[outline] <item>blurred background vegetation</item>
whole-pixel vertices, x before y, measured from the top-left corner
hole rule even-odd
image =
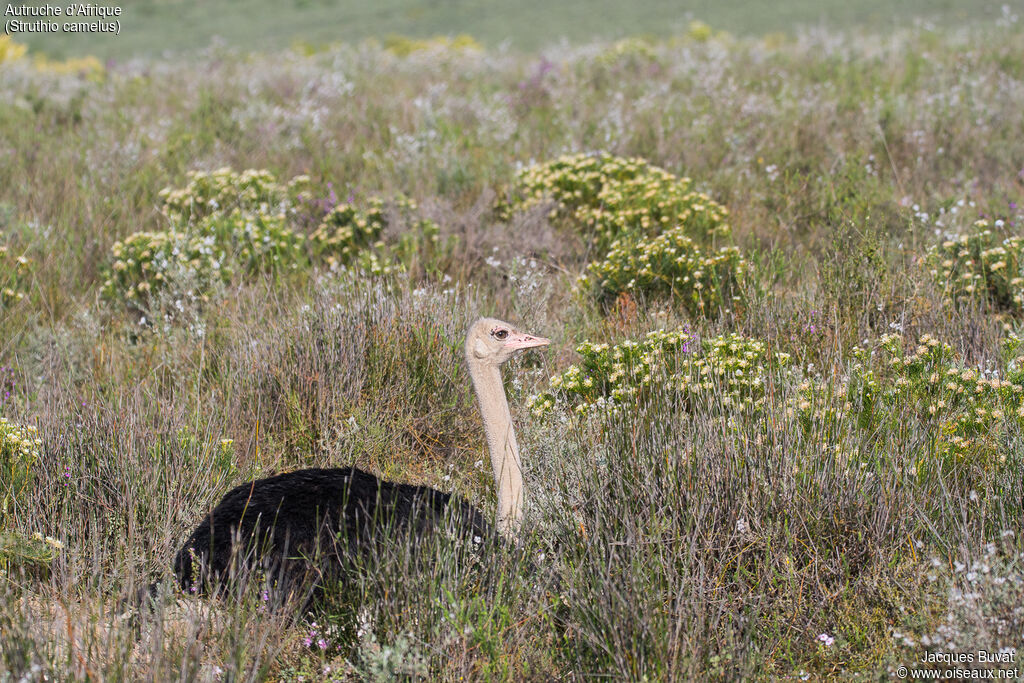
[[[169,52],[180,53],[208,46],[217,37],[245,51],[287,47],[298,41],[319,44],[361,41],[372,38],[384,40],[393,33],[416,38],[467,33],[491,49],[506,44],[517,50],[534,50],[566,38],[571,42],[642,35],[664,37],[682,33],[694,19],[741,37],[775,32],[791,34],[796,27],[820,25],[830,29],[888,30],[907,27],[919,20],[949,27],[991,20],[998,16],[1004,3],[998,0],[858,0],[788,0],[773,3],[738,0],[648,0],[626,3],[615,0],[573,0],[555,3],[542,0],[507,2],[496,0],[381,0],[371,3],[343,0],[134,0],[128,3],[99,3],[122,6],[121,34],[19,34],[18,40],[57,59],[90,54],[109,60]],[[46,4],[33,0],[28,5]]]

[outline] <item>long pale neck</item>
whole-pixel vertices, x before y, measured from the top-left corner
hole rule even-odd
[[[474,387],[480,407],[486,438],[488,443],[497,491],[498,506],[497,511],[497,528],[503,535],[511,537],[518,531],[523,514],[523,483],[519,450],[511,419],[511,415],[501,378],[500,370],[496,365],[483,363],[473,358],[469,364]]]

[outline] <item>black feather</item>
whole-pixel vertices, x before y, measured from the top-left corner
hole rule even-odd
[[[372,552],[375,545],[408,533],[414,541],[442,526],[463,538],[476,541],[490,536],[493,530],[480,512],[462,500],[428,487],[388,482],[355,468],[316,468],[296,471],[242,484],[231,490],[198,526],[175,557],[174,568],[181,589],[204,593],[219,591],[233,579],[258,568],[280,589],[292,591],[330,577],[335,578],[361,553]]]

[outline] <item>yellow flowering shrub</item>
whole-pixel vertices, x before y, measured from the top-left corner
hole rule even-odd
[[[589,265],[580,283],[605,302],[624,291],[648,298],[668,297],[681,304],[693,314],[707,314],[740,297],[747,263],[734,247],[710,250],[707,245],[730,234],[727,209],[692,188],[691,179],[678,177],[639,158],[624,158],[603,153],[570,155],[524,169],[518,174],[508,202],[498,208],[506,214],[546,203],[553,204],[549,217],[557,223],[567,225],[587,236],[607,256]]]
[[[589,265],[586,274],[580,278],[580,285],[592,291],[601,301],[607,301],[624,292],[639,293],[648,298],[668,297],[681,304],[693,315],[709,314],[741,298],[745,276],[750,266],[735,247],[725,247],[709,252],[702,250],[695,241],[686,235],[683,227],[679,226],[668,230],[652,239],[642,240],[625,239],[614,242],[605,258]]]
[[[691,179],[678,177],[639,158],[626,158],[601,153],[564,156],[549,162],[528,167],[518,172],[509,202],[501,207],[505,215],[547,202],[555,203],[550,218],[574,228],[594,240],[597,248],[607,248],[614,242],[627,235],[651,237],[678,226],[691,237],[701,242],[729,234],[728,211],[704,194],[693,191]]]
[[[310,241],[319,252],[340,255],[350,258],[359,250],[371,246],[379,240],[385,227],[385,221],[381,201],[375,200],[368,211],[361,211],[349,203],[340,203],[328,212],[321,223],[310,236]]]
[[[35,70],[63,75],[75,75],[87,78],[94,81],[101,81],[105,75],[105,68],[98,58],[93,56],[77,57],[64,60],[54,60],[47,57],[43,54],[34,54],[32,62]],[[27,46],[17,42],[8,35],[0,35],[0,64],[17,62],[25,57],[28,51]]]
[[[23,426],[10,422],[6,418],[0,417],[0,528],[4,527],[8,518],[24,492],[31,483],[34,473],[34,467],[40,458],[41,441],[37,436],[37,428],[30,426]]]
[[[34,56],[34,65],[37,70],[62,75],[75,75],[97,82],[102,81],[106,74],[105,68],[98,58],[93,56],[75,57],[64,60],[53,60],[40,53]]]
[[[103,294],[109,299],[126,301],[145,311],[156,295],[173,282],[178,288],[172,297],[204,300],[206,291],[217,282],[228,283],[237,275],[250,276],[259,273],[299,270],[313,265],[354,266],[376,275],[398,271],[433,248],[439,239],[439,227],[433,222],[416,216],[417,204],[401,195],[389,201],[373,197],[364,209],[347,202],[334,206],[310,234],[300,228],[299,201],[308,198],[308,179],[301,175],[282,185],[267,171],[250,169],[239,174],[227,168],[210,173],[190,172],[186,188],[161,190],[162,210],[175,227],[167,231],[136,233],[112,246],[110,263],[104,268]],[[389,245],[383,240],[389,228],[402,234]]]
[[[629,37],[616,42],[596,56],[595,63],[605,65],[644,65],[656,61],[656,54],[650,42],[641,38]]]
[[[649,333],[639,342],[628,340],[617,345],[585,343],[576,348],[582,360],[550,379],[550,390],[531,399],[530,407],[536,415],[541,416],[556,409],[570,409],[579,415],[598,411],[617,412],[623,405],[636,405],[655,391],[668,391],[692,408],[701,397],[718,397],[723,405],[734,413],[755,413],[764,406],[766,381],[769,377],[787,371],[791,360],[788,354],[770,351],[764,341],[731,334],[716,337],[700,342],[684,328],[670,331],[659,330]]]
[[[712,27],[708,24],[699,20],[691,20],[687,29],[686,36],[698,42],[706,42],[712,38],[714,34]]]
[[[289,228],[284,214],[269,214],[261,210],[246,214],[236,207],[229,215],[214,213],[201,220],[196,229],[197,235],[208,240],[212,238],[212,244],[229,256],[228,260],[237,271],[244,273],[272,272],[280,270],[293,270],[308,265],[308,258],[305,248],[306,236]],[[229,276],[232,269],[228,269]]]
[[[0,64],[7,62],[13,62],[22,58],[27,53],[27,46],[14,41],[9,35],[4,34],[0,36]]]
[[[363,270],[375,274],[384,274],[400,270],[418,253],[431,250],[439,241],[440,227],[432,221],[416,217],[417,204],[404,196],[398,196],[387,202],[380,198],[371,198],[365,211],[350,203],[340,203],[330,211],[309,238],[310,253],[315,260],[331,266],[356,264]],[[393,218],[397,218],[402,225],[401,235],[392,245],[383,240]]]
[[[483,51],[483,46],[469,34],[460,34],[452,38],[445,36],[437,36],[427,39],[419,39],[401,35],[393,34],[384,38],[384,48],[400,57],[405,57],[415,52],[430,50]]]
[[[10,307],[25,297],[32,265],[32,260],[22,254],[17,253],[7,244],[3,243],[3,233],[0,231],[0,310]]]
[[[962,366],[951,347],[930,335],[924,335],[906,350],[902,335],[890,334],[882,337],[869,348],[857,346],[853,350],[853,362],[848,374],[837,383],[826,380],[806,381],[800,385],[791,410],[807,430],[815,424],[831,423],[872,433],[878,430],[899,430],[911,420],[929,427],[934,452],[956,458],[994,458],[1001,462],[1006,458],[999,442],[1011,424],[1024,425],[1024,356],[1011,358],[1001,371],[994,369],[987,372]],[[1008,355],[1016,352],[1022,341],[1012,335],[1004,344]]]
[[[262,169],[248,169],[239,173],[230,168],[222,168],[212,172],[190,171],[187,175],[188,182],[184,188],[164,188],[159,195],[162,201],[161,211],[177,225],[196,222],[210,215],[229,215],[237,210],[243,214],[277,214],[296,206],[300,198],[308,196],[308,176],[298,175],[286,184],[279,183],[272,172]]]
[[[116,242],[111,249],[112,260],[103,268],[105,279],[102,289],[103,295],[109,299],[123,301],[142,309],[150,307],[154,296],[172,283],[200,297],[216,281],[229,282],[233,271],[224,264],[225,254],[212,235],[201,236],[171,230],[134,233],[122,241]]]
[[[925,266],[954,303],[964,298],[986,299],[1001,308],[1019,312],[1024,310],[1024,260],[1024,237],[1016,236],[1003,239],[991,231],[987,220],[982,219],[974,223],[975,231],[944,242],[931,248],[924,258]]]

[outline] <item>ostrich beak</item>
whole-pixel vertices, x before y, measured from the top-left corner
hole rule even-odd
[[[535,336],[523,333],[513,333],[505,342],[505,346],[514,350],[518,350],[546,346],[550,344],[550,340],[545,338]]]

